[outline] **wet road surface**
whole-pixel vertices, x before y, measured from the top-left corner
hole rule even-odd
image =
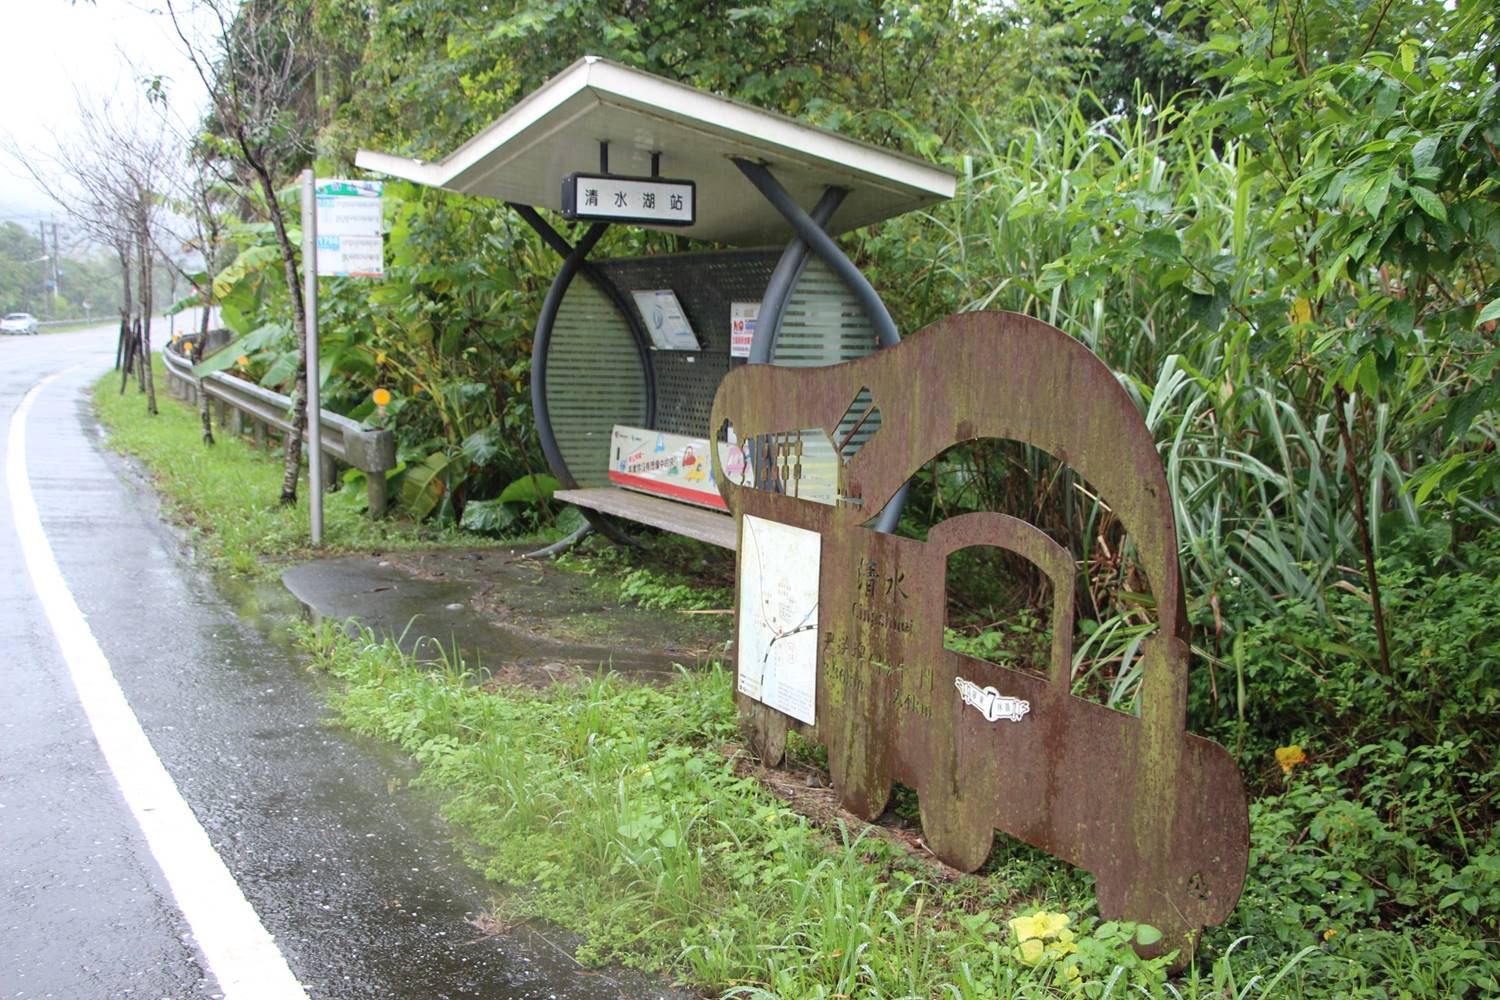
[[[26,421],[27,472],[46,536],[65,581],[154,750],[308,997],[602,998],[674,995],[655,982],[625,973],[580,971],[565,955],[567,942],[548,930],[488,936],[469,921],[490,907],[489,891],[453,848],[432,802],[403,786],[411,771],[399,753],[328,725],[313,674],[268,633],[279,612],[275,590],[230,595],[262,615],[245,619],[192,564],[183,539],[160,523],[152,494],[125,463],[102,449],[86,389],[113,362],[113,332],[105,330],[0,340],[0,441],[6,440],[21,397],[49,374],[64,372],[36,396]],[[208,997],[224,993],[100,751],[18,545],[11,500],[0,490],[0,797],[0,997]]]

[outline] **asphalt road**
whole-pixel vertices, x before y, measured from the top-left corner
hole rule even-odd
[[[186,540],[160,523],[153,495],[130,466],[103,448],[86,390],[113,362],[114,331],[101,329],[33,338],[0,338],[0,433],[8,488],[0,488],[0,957],[0,998],[221,996],[583,998],[668,995],[653,980],[577,969],[546,929],[488,935],[469,921],[491,904],[487,888],[456,853],[431,801],[405,787],[409,766],[397,753],[328,725],[317,683],[291,648],[272,637],[282,598],[267,589],[224,594],[193,564]],[[15,461],[17,420],[23,420],[24,468]]]

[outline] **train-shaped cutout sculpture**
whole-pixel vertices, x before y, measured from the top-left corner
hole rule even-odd
[[[1223,922],[1239,899],[1247,866],[1248,813],[1241,775],[1223,746],[1185,732],[1190,643],[1172,499],[1154,439],[1113,372],[1086,347],[1053,326],[1019,314],[990,311],[952,315],[882,351],[823,369],[749,365],[727,375],[713,400],[712,427],[744,449],[744,471],[732,478],[712,448],[715,482],[740,527],[736,700],[753,748],[768,765],[782,762],[789,730],[826,747],[834,790],[847,810],[871,822],[884,811],[896,780],[916,790],[924,840],[941,861],[972,872],[989,858],[997,829],[1092,873],[1101,917],[1150,924],[1164,935],[1145,955],[1176,951],[1179,968],[1191,957],[1202,929]],[[1143,643],[1138,715],[1119,711],[1072,695],[1075,566],[1068,551],[1036,526],[998,511],[961,514],[932,526],[925,542],[874,530],[874,518],[922,466],[956,444],[986,438],[1016,440],[1047,452],[1085,478],[1124,525],[1155,601],[1158,627]],[[1025,671],[944,648],[948,556],[969,546],[998,546],[1026,558],[1050,579],[1053,597],[1051,661]],[[809,499],[796,494],[797,464],[812,454],[815,438],[837,461],[838,494]],[[799,584],[812,607],[789,607]]]

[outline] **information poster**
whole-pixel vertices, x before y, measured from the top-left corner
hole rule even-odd
[[[694,351],[700,350],[700,345],[690,324],[673,290],[655,290],[651,291],[633,291],[632,296],[654,346],[661,350]]]
[[[708,440],[647,429],[616,425],[612,432],[609,481],[617,486],[719,510],[728,510],[713,480]],[[720,443],[720,462],[733,483],[745,482],[750,478],[742,450],[734,444]]]
[[[325,178],[315,182],[317,247],[316,258],[317,273],[322,276],[383,277],[383,233],[382,182]]]
[[[815,724],[816,669],[821,538],[817,532],[746,514],[743,518],[738,566],[739,581],[738,636],[738,691],[807,724]]]
[[[759,311],[759,302],[732,302],[730,306],[730,322],[731,326],[730,353],[731,357],[749,358]]]

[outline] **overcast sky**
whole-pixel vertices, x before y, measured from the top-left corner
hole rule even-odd
[[[164,12],[164,0],[0,0],[0,20],[6,95],[0,103],[0,135],[13,139],[22,149],[49,152],[56,148],[53,135],[75,136],[79,94],[90,101],[108,97],[116,106],[131,106],[143,92],[140,76],[161,74],[167,78],[174,112],[184,120],[196,119],[203,104],[203,91]],[[64,215],[25,175],[24,168],[0,149],[0,219],[33,224],[38,219]]]

